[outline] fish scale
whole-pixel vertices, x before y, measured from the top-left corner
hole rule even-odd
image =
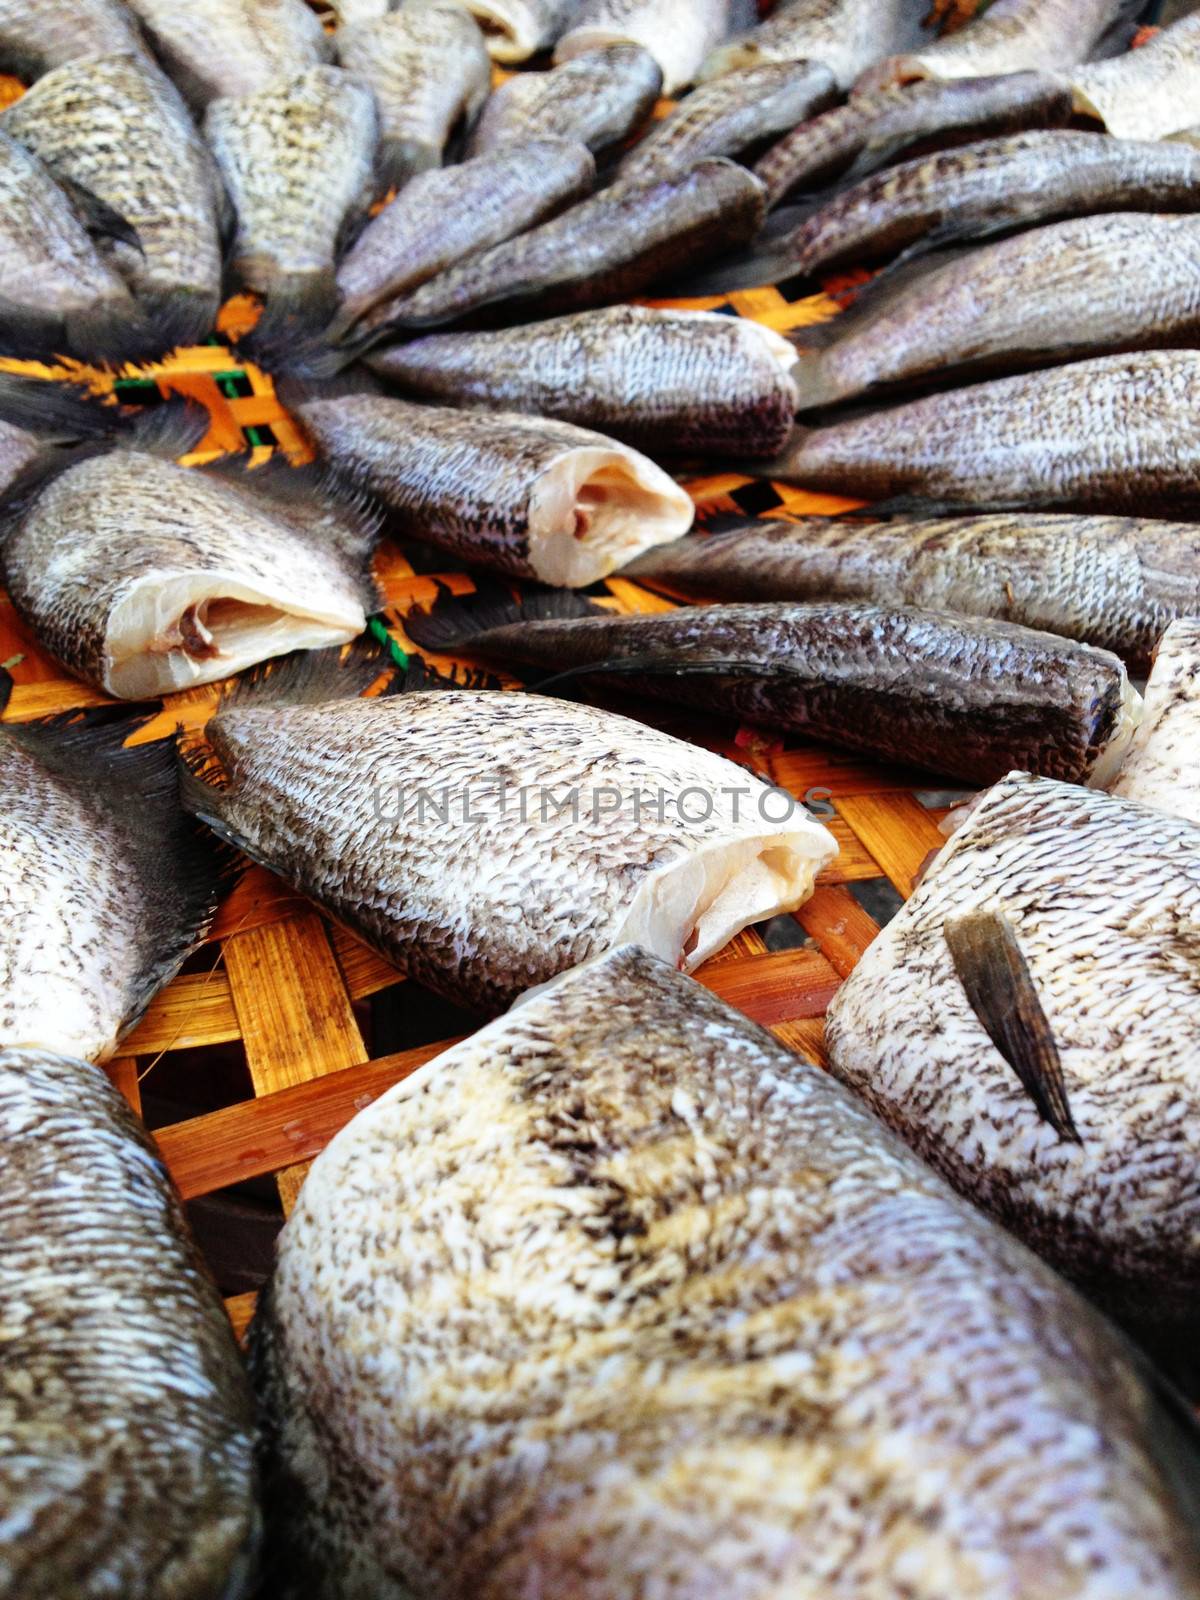
[[[516,143],[551,136],[578,139],[596,152],[623,141],[649,116],[662,88],[662,71],[651,53],[636,44],[616,44],[594,48],[545,72],[516,74],[492,92],[471,135],[470,152],[477,155],[504,143]]]
[[[1200,606],[1194,607],[1194,615],[1173,620],[1159,644],[1146,692],[1146,714],[1111,792],[1200,824],[1200,786],[1197,782],[1196,744],[1200,720],[1197,716],[1197,666],[1200,659]]]
[[[926,7],[924,0],[791,0],[745,36],[717,49],[704,64],[700,77],[705,81],[735,70],[772,61],[816,60],[832,71],[841,90],[848,89],[858,76],[881,56],[919,40]]]
[[[693,80],[707,54],[728,34],[739,9],[736,0],[585,0],[581,10],[558,42],[553,57],[557,64],[601,46],[624,42],[643,46],[656,58],[663,72],[663,94],[673,96]]]
[[[1068,75],[1077,111],[1100,120],[1111,135],[1124,138],[1159,138],[1183,132],[1193,123],[1200,87],[1200,15],[1180,18],[1137,49],[1106,60],[1083,65]]]
[[[169,73],[192,105],[202,109],[212,98],[254,93],[282,73],[294,72],[329,58],[331,47],[315,11],[302,0],[189,0],[183,7],[174,0],[129,0],[129,6],[149,33]]]

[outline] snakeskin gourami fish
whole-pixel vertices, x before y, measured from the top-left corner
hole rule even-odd
[[[672,97],[693,80],[706,56],[725,36],[747,8],[737,0],[586,0],[555,49],[554,60],[558,64],[600,47],[622,42],[641,45],[655,57],[663,72],[663,93]]]
[[[1200,15],[1185,16],[1159,33],[1142,46],[1120,56],[1078,66],[1068,75],[1077,111],[1101,121],[1109,133],[1122,138],[1150,139],[1171,136],[1188,128],[1195,120],[1200,104]]]
[[[603,1600],[653,1594],[659,1600],[790,1597],[1007,1600],[1018,1595],[1196,1600],[1195,1442],[1186,1408],[1096,1313],[1020,1245],[956,1196],[832,1081],[697,985],[641,951],[626,947],[574,972],[437,1058],[361,1112],[316,1161],[281,1239],[277,1267],[252,1330],[254,1365],[265,1410],[274,1543],[267,1569],[280,1600]]]
[[[331,46],[315,12],[302,0],[189,0],[183,7],[174,0],[129,0],[130,8],[141,21],[167,70],[190,103],[199,109],[216,97],[252,94],[279,76],[290,74],[329,58]]]
[[[499,690],[434,689],[366,699],[345,698],[380,677],[380,659],[358,646],[344,665],[335,651],[295,657],[232,692],[205,729],[208,748],[192,752],[184,803],[219,833],[307,894],[416,980],[473,1009],[498,1011],[524,990],[629,939],[692,971],[745,926],[803,905],[838,846],[799,804],[723,758],[607,711]]]
[[[469,146],[471,154],[480,154],[500,146],[551,137],[576,139],[597,153],[621,142],[645,122],[662,90],[662,70],[651,54],[636,44],[617,44],[594,48],[545,72],[515,74],[492,92],[473,130]]]
[[[58,0],[0,0],[0,69],[29,84],[48,71],[80,57],[105,55],[127,51],[145,52],[143,39],[129,9],[119,0],[76,0],[67,8]]]
[[[1200,825],[1200,661],[1200,604],[1189,617],[1173,620],[1162,637],[1146,689],[1144,717],[1111,792]]]
[[[582,0],[464,0],[466,7],[475,17],[484,35],[490,55],[501,63],[518,63],[554,45],[579,11]]]
[[[705,62],[700,75],[703,81],[764,62],[806,60],[819,62],[832,70],[842,91],[850,87],[857,77],[881,56],[919,42],[923,34],[923,21],[928,9],[923,0],[794,0],[776,7],[774,13],[750,32],[718,48]]]

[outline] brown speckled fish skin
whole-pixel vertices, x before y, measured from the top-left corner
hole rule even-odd
[[[831,198],[769,247],[792,274],[814,275],[838,266],[882,260],[933,234],[962,239],[1057,218],[1116,211],[1188,211],[1200,209],[1200,152],[1181,145],[1115,140],[1091,133],[1048,129],[988,140],[918,158],[869,177]]]
[[[756,323],[714,314],[617,306],[505,330],[436,334],[372,353],[368,365],[402,391],[449,404],[556,417],[618,437],[653,456],[772,456],[790,435],[796,404],[790,345]]]
[[[358,322],[355,334],[372,332],[374,325],[386,326],[390,318],[389,299],[402,296],[458,262],[513,237],[592,191],[596,165],[584,144],[557,138],[542,137],[500,146],[464,162],[417,175],[365,229],[337,269],[337,285],[342,300],[331,334],[340,339]]]
[[[337,45],[340,64],[370,87],[378,104],[381,130],[380,171],[386,184],[399,188],[417,173],[442,166],[448,141],[455,130],[468,131],[489,95],[492,67],[483,35],[471,14],[450,0],[408,0],[400,9],[374,21],[364,21],[338,31]]]
[[[904,150],[919,143],[944,147],[1041,127],[1065,125],[1072,115],[1071,91],[1047,74],[1025,72],[986,78],[897,86],[856,97],[797,126],[759,159],[753,169],[768,187],[769,203],[774,206],[794,190],[834,177],[849,167],[857,178],[896,161]]]
[[[362,395],[304,400],[293,407],[336,472],[350,478],[390,508],[394,526],[461,559],[514,575],[573,587],[599,580],[648,545],[684,534],[695,513],[689,497],[651,461],[612,439],[567,423],[503,412],[483,414]],[[573,487],[556,503],[550,487],[564,475]]]
[[[1069,67],[1088,58],[1112,27],[1141,8],[1130,0],[996,0],[965,27],[914,52],[881,61],[862,74],[855,89],[865,91],[922,78],[967,78],[1029,69],[1050,70]]]
[[[829,1079],[695,983],[628,947],[571,976],[433,1062],[359,1115],[318,1158],[281,1239],[278,1265],[252,1330],[253,1362],[268,1416],[279,1600],[634,1600],[778,1600],[820,1595],[823,1600],[1013,1600],[1020,1594],[1196,1600],[1197,1584],[1185,1426],[1150,1392],[1112,1328],[1036,1259],[958,1198]]]
[[[484,33],[490,55],[497,61],[506,64],[523,62],[533,55],[554,45],[579,11],[582,0],[462,0],[466,7],[475,17]]]
[[[1200,434],[1192,424],[1200,398],[1200,352],[1159,351],[1110,356],[934,395],[819,428],[798,430],[783,457],[754,471],[812,488],[877,500],[901,497],[948,509],[1056,509],[1173,516],[1200,505]]]
[[[153,1145],[100,1067],[26,1046],[0,1048],[0,1114],[7,1142],[0,1190],[0,1507],[0,1593],[8,1600],[165,1600],[239,1600],[252,1592],[258,1524],[254,1500],[252,1396],[224,1308],[188,1234],[181,1206]]]
[[[848,316],[824,325],[814,336],[825,348],[801,351],[795,373],[801,409],[823,407],[899,385],[932,379],[941,385],[995,373],[1018,371],[1116,352],[1194,344],[1200,334],[1200,283],[1195,264],[1200,245],[1200,217],[1119,213],[1069,220],[981,247],[944,265],[936,255],[889,287],[886,277],[875,292],[868,290]],[[811,336],[803,330],[795,336],[802,344]]]
[[[663,613],[523,620],[466,638],[463,647],[489,660],[527,663],[553,673],[612,663],[632,663],[622,674],[582,673],[584,681],[722,712],[775,731],[788,731],[983,785],[1018,767],[1074,782],[1109,782],[1128,747],[1139,704],[1122,664],[1108,652],[1013,624],[887,604],[823,601],[683,607]],[[414,615],[407,628],[418,644],[439,646]],[[449,622],[453,603],[442,602],[429,623]],[[661,669],[638,670],[643,660]]]
[[[739,9],[734,0],[587,0],[556,48],[554,58],[557,64],[604,45],[625,41],[643,46],[655,56],[664,74],[663,94],[675,95],[694,79],[706,55],[727,35]]]
[[[56,183],[44,165],[0,127],[0,322],[6,354],[44,360],[48,354],[65,354],[91,360],[122,359],[143,345],[146,334],[126,283],[104,259],[86,230],[81,213]]]
[[[67,7],[59,0],[0,0],[0,69],[30,83],[47,71],[80,57],[128,51],[145,51],[140,32],[128,8],[118,0],[75,0]]]
[[[673,592],[729,601],[852,600],[911,606],[989,617],[1079,640],[1121,656],[1130,671],[1143,677],[1164,629],[1177,618],[1200,613],[1200,528],[1193,524],[1095,516],[997,514],[883,523],[806,517],[794,522],[752,519],[711,534],[697,533],[639,556],[621,575],[662,585]]]
[[[697,158],[710,155],[736,156],[758,142],[789,128],[832,103],[838,94],[831,71],[819,63],[777,62],[732,73],[691,92],[668,117],[655,125],[623,159],[618,170],[620,178],[646,180],[683,171]]]
[[[1162,138],[1184,131],[1195,122],[1200,99],[1200,14],[1181,18],[1138,48],[1113,58],[1076,67],[1068,76],[1078,111],[1101,120],[1110,134],[1125,138]]]
[[[1145,693],[1145,715],[1111,792],[1200,825],[1200,605],[1196,605],[1192,615],[1173,620],[1160,641]]]
[[[736,70],[770,61],[797,60],[819,61],[831,69],[841,89],[848,89],[864,69],[884,54],[920,41],[922,20],[927,9],[922,0],[793,0],[777,7],[774,14],[747,34],[716,50],[702,66],[702,81]]]
[[[178,92],[156,67],[128,54],[74,60],[44,77],[3,115],[3,128],[45,162],[51,171],[79,184],[108,204],[136,230],[140,248],[116,240],[101,248],[128,281],[160,351],[197,343],[212,333],[221,299],[222,250],[219,234],[219,188],[209,156]]]
[[[622,141],[643,124],[653,108],[662,90],[662,70],[649,52],[635,44],[616,44],[593,49],[546,72],[516,74],[492,92],[473,131],[469,147],[471,154],[480,154],[498,146],[550,137],[577,139],[596,153]]]
[[[335,262],[345,228],[365,213],[373,196],[379,124],[374,98],[367,87],[336,67],[320,65],[276,82],[252,96],[211,102],[204,127],[238,218],[232,265],[238,282],[265,300],[263,315],[253,332],[253,345],[268,350],[277,345],[285,355],[292,340],[315,330],[329,319],[336,301]]]
[[[206,738],[229,782],[225,788],[205,769],[185,779],[184,803],[214,829],[309,895],[413,978],[460,1004],[495,1014],[528,988],[629,939],[645,943],[674,964],[697,965],[747,924],[803,904],[838,849],[832,837],[800,807],[780,808],[778,794],[726,759],[607,711],[519,693],[443,688],[368,699],[336,699],[338,686],[315,687],[302,703],[254,702],[254,682],[225,702],[206,728]],[[274,676],[325,672],[324,661],[300,657],[276,669]],[[709,812],[675,800],[699,792],[714,797]],[[359,672],[355,659],[332,672]],[[266,678],[266,694],[285,692]]]
[[[1195,1323],[1200,1276],[1200,1202],[1195,1183],[1200,1123],[1195,1067],[1200,1044],[1200,828],[1111,795],[1014,774],[987,793],[926,874],[914,895],[874,942],[835,999],[828,1018],[832,1070],[953,1184],[1122,1317],[1155,1322],[1161,1330]],[[983,907],[1000,909],[1012,925],[1057,1047],[1078,1143],[1060,1136],[1040,1115],[1013,1069],[992,1043],[957,976],[943,934],[946,919]]]
[[[192,105],[203,108],[214,97],[252,94],[282,74],[295,72],[329,58],[331,46],[315,12],[301,0],[189,0],[182,6],[175,0],[129,0],[130,9],[138,16],[174,81]]]
[[[703,158],[682,174],[643,183],[618,182],[522,236],[492,248],[445,272],[392,305],[393,326],[417,328],[450,323],[486,308],[501,307],[506,317],[580,309],[624,299],[659,283],[669,284],[671,275],[748,242],[761,226],[765,210],[764,189],[754,175],[725,158]]]

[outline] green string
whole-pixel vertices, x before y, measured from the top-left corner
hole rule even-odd
[[[388,630],[382,616],[376,615],[369,619],[368,630],[376,640],[387,648],[394,663],[406,672],[410,664],[410,658],[400,647]]]

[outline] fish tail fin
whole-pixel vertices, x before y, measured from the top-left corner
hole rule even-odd
[[[109,436],[120,426],[120,410],[93,396],[85,384],[64,383],[13,373],[0,373],[0,420],[53,443],[72,443]]]
[[[382,194],[390,189],[401,190],[413,177],[441,165],[441,152],[426,142],[410,138],[386,137],[381,140],[378,151],[376,167]]]
[[[141,291],[134,298],[143,318],[152,332],[154,348],[166,354],[184,348],[203,344],[214,332],[221,301],[220,289],[181,284],[167,288]]]
[[[116,442],[126,448],[174,460],[195,450],[208,432],[210,420],[207,410],[192,399],[173,397],[162,403],[138,413]]]
[[[389,685],[400,669],[389,648],[366,634],[347,647],[336,646],[321,650],[299,651],[263,662],[237,678],[220,701],[220,711],[230,707],[291,706],[316,705],[359,698],[384,678]]]
[[[308,348],[333,316],[338,300],[334,271],[332,267],[318,272],[281,274],[258,291],[264,303],[259,320],[243,342],[246,351],[256,359],[270,366],[289,368],[295,363],[297,355]]]
[[[456,596],[445,583],[438,582],[435,600],[429,608],[411,611],[403,620],[405,632],[421,647],[445,654],[469,646],[496,629],[532,621],[572,619],[605,614],[602,609],[575,591],[565,590],[530,591],[517,597],[500,583],[480,583],[472,595]]]
[[[73,204],[88,234],[94,238],[107,239],[124,244],[144,256],[144,250],[138,230],[123,214],[85,185],[56,171],[53,176]]]
[[[106,366],[117,367],[144,359],[161,348],[157,332],[142,307],[129,296],[99,300],[87,307],[68,314],[64,321],[64,338],[69,351]]]

